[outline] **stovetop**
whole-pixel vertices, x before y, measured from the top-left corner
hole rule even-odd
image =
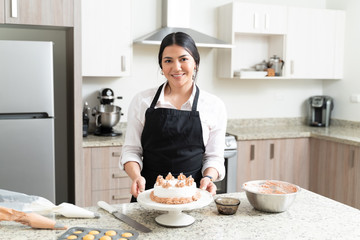
[[[237,148],[237,142],[235,136],[230,134],[226,133],[225,138],[224,150],[226,151],[227,150],[236,150]]]
[[[122,132],[120,131],[115,130],[112,128],[104,128],[98,127],[94,133],[94,135],[99,136],[113,137],[122,135]]]

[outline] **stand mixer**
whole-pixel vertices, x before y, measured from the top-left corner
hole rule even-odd
[[[113,104],[115,98],[122,99],[122,97],[115,97],[113,91],[109,88],[103,88],[99,93],[98,99],[100,100],[100,105],[93,108],[92,114],[95,118],[96,129],[94,134],[98,136],[119,136],[123,132],[114,130],[113,128],[120,120],[120,116],[124,114],[121,113],[121,108]]]

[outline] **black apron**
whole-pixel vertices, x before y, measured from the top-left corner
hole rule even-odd
[[[199,114],[197,110],[197,106],[199,95],[199,89],[196,85],[196,93],[193,102],[191,111],[163,108],[154,108],[157,102],[164,84],[159,87],[150,107],[147,110],[145,114],[145,123],[141,138],[141,142],[143,150],[143,167],[141,174],[146,180],[146,190],[153,188],[155,182],[158,175],[161,175],[165,178],[170,171],[175,178],[182,172],[185,176],[193,175],[192,176],[199,187],[202,176],[201,172],[203,164],[203,159],[205,148],[203,141],[202,127]],[[131,201],[135,201],[134,197]]]

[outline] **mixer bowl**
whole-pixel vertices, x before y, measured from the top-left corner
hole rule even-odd
[[[120,120],[121,112],[121,108],[117,106],[113,105],[99,105],[94,108],[95,114],[95,119],[96,127],[100,127],[111,128],[117,124]]]

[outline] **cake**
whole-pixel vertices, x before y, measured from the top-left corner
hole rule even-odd
[[[153,190],[150,194],[150,199],[156,202],[166,204],[183,204],[192,202],[197,201],[200,197],[200,193],[197,188],[194,180],[191,175],[188,177],[181,173],[176,180],[170,172],[165,179],[160,175],[158,176]]]

